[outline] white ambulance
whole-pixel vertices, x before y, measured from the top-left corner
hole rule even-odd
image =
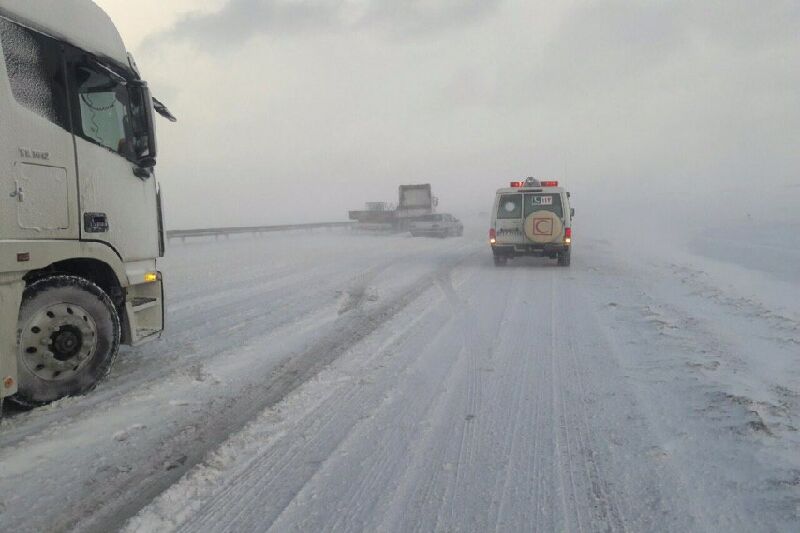
[[[561,187],[557,181],[540,181],[531,177],[522,181],[512,181],[509,188],[501,188],[496,193],[493,207],[489,239],[496,266],[502,266],[511,258],[525,256],[547,257],[558,260],[560,266],[570,266],[572,241],[572,220],[575,211],[570,206],[570,193]]]

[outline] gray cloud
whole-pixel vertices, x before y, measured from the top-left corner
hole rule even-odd
[[[362,19],[357,23],[357,27],[370,27],[377,26],[396,36],[416,36],[427,33],[442,31],[473,23],[480,20],[494,12],[501,4],[503,0],[439,0],[435,2],[416,0],[401,2],[394,0],[371,0]]]
[[[625,64],[626,69],[658,68],[664,61],[683,53],[687,60],[697,60],[695,53],[699,48],[722,49],[732,55],[749,54],[772,47],[795,42],[800,21],[800,3],[793,0],[769,1],[755,3],[748,0],[729,0],[702,2],[691,0],[680,0],[668,2],[633,2],[621,0],[600,0],[581,6],[564,20],[553,51],[584,64]]]
[[[390,0],[230,0],[220,11],[209,14],[189,14],[169,31],[155,36],[153,41],[184,40],[204,48],[228,49],[257,36],[272,36],[312,32],[376,29],[393,38],[416,37],[429,33],[435,33],[474,23],[495,11],[504,0],[413,0],[401,2]]]
[[[163,128],[165,149],[160,163],[175,225],[252,224],[342,217],[365,200],[392,200],[399,183],[431,180],[445,205],[483,211],[497,184],[521,175],[564,176],[579,198],[601,210],[604,202],[625,200],[685,220],[713,221],[747,211],[780,218],[796,212],[800,189],[788,189],[800,176],[800,109],[795,102],[800,79],[800,3],[776,0],[651,1],[592,0],[565,4],[543,0],[422,0],[409,2],[386,0],[230,0],[218,13],[185,17],[146,55],[157,61],[153,86],[175,88],[168,103],[181,115],[181,127]],[[765,190],[781,190],[774,198],[754,203],[748,192],[755,178]],[[293,206],[299,197],[317,193],[315,210],[300,215]],[[326,186],[308,190],[308,179],[322,175]],[[230,205],[220,205],[217,198],[230,198]],[[217,48],[226,53],[200,53]]]

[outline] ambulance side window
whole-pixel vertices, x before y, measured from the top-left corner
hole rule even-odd
[[[58,41],[35,32],[0,17],[0,36],[7,73],[13,96],[21,105],[66,130],[70,130],[62,47]]]
[[[501,195],[498,207],[497,218],[500,219],[519,219],[522,215],[522,194],[504,194],[506,195]]]

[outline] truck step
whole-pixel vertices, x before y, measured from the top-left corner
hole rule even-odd
[[[146,310],[159,305],[159,298],[143,297],[134,297],[131,303],[134,312],[138,312]]]

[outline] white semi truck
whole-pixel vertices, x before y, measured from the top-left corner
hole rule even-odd
[[[156,146],[153,110],[174,121],[165,107],[152,97],[111,19],[91,0],[0,0],[0,380],[0,402],[7,397],[22,405],[33,406],[89,391],[108,373],[121,344],[137,345],[159,337],[164,327],[164,304],[162,280],[155,261],[164,253],[164,235],[159,187],[155,178]]]

